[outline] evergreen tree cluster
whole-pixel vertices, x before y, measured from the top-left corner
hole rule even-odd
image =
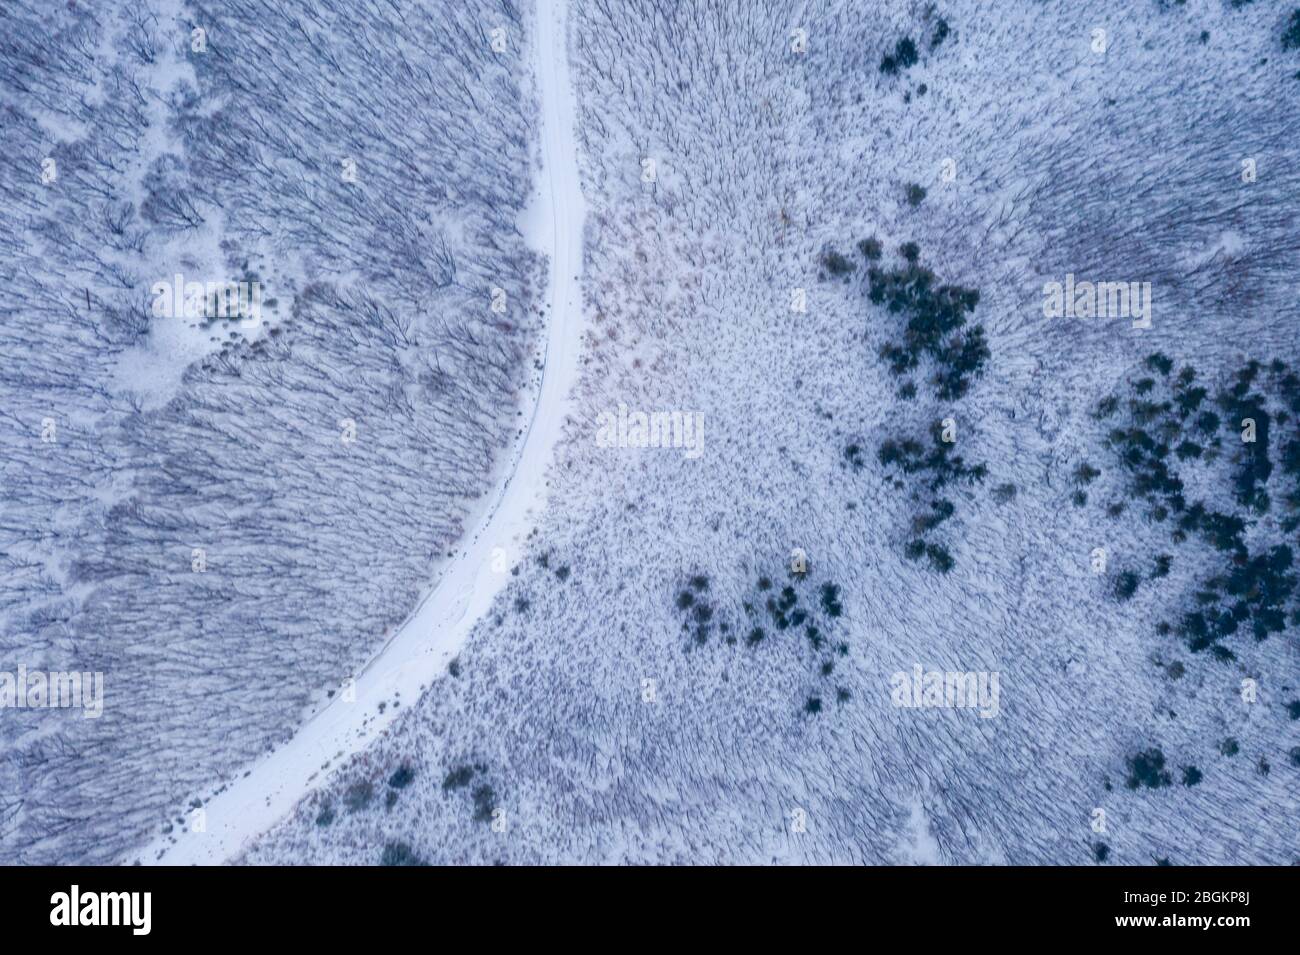
[[[869,237],[857,245],[868,262],[868,300],[885,308],[887,313],[904,317],[901,340],[885,342],[878,353],[898,377],[918,369],[926,358],[935,369],[929,380],[937,400],[950,403],[967,395],[972,379],[979,377],[990,354],[982,325],[968,326],[968,316],[979,303],[979,290],[939,282],[932,270],[920,264],[920,248],[912,242],[900,246],[901,263],[891,271],[878,265],[883,250],[878,240]],[[943,425],[933,415],[928,444],[914,437],[888,438],[879,446],[877,457],[883,466],[913,478],[913,493],[922,507],[913,519],[904,554],[910,560],[928,559],[931,567],[946,574],[955,563],[947,546],[932,539],[933,532],[955,515],[955,503],[939,492],[953,483],[980,483],[988,473],[984,464],[969,465],[955,450],[955,442],[943,440]],[[916,383],[908,379],[899,390],[899,397],[909,401],[917,395]],[[906,485],[897,479],[894,486],[900,490]],[[852,463],[858,458],[846,451],[846,456]]]
[[[896,41],[892,50],[882,55],[879,71],[888,76],[897,76],[919,63],[920,53],[917,42],[910,36],[903,36]],[[947,20],[941,16],[937,20],[929,39],[929,51],[933,52],[946,41],[951,34],[951,29]],[[923,83],[920,91],[923,95],[926,89]],[[922,34],[921,43],[925,44],[925,38]]]
[[[891,271],[872,264],[868,270],[868,298],[872,303],[885,306],[888,312],[905,316],[902,341],[885,343],[880,352],[894,374],[900,376],[916,370],[927,355],[935,367],[931,381],[939,398],[946,401],[959,399],[968,392],[972,379],[980,376],[990,354],[983,326],[978,324],[967,328],[967,317],[979,303],[979,290],[939,282],[932,270],[918,263],[919,251],[914,243],[906,243],[900,249],[905,262]]]
[[[809,575],[790,571],[787,583],[779,587],[772,576],[760,575],[753,591],[742,603],[743,619],[734,627],[726,612],[715,615],[715,608],[707,599],[709,584],[707,576],[696,574],[679,591],[675,603],[683,618],[683,630],[692,634],[696,645],[707,644],[715,626],[722,642],[729,646],[742,645],[753,653],[770,644],[797,648],[806,646],[814,683],[803,710],[812,716],[823,711],[823,697],[831,694],[830,686],[838,658],[849,655],[847,642],[830,637],[836,622],[844,613],[840,586],[832,581],[824,581],[811,594],[805,593]],[[842,684],[833,688],[834,700],[841,705],[851,699],[851,691]]]
[[[884,54],[879,70],[887,75],[895,75],[909,68],[918,62],[918,52],[914,41],[909,37],[903,37],[897,41],[892,54]]]
[[[1291,624],[1300,624],[1293,541],[1300,519],[1300,378],[1285,362],[1246,362],[1213,399],[1190,365],[1174,373],[1173,361],[1158,352],[1146,358],[1142,376],[1133,381],[1126,401],[1110,395],[1097,406],[1099,420],[1121,419],[1104,439],[1126,476],[1129,492],[1146,504],[1148,514],[1158,522],[1168,522],[1172,539],[1180,545],[1195,535],[1219,557],[1221,568],[1198,585],[1191,608],[1183,611],[1174,623],[1161,623],[1159,633],[1175,632],[1195,652],[1209,651],[1222,660],[1235,658],[1223,641],[1243,629],[1259,641]],[[1209,501],[1189,500],[1181,468],[1208,468],[1218,462],[1225,473],[1226,508]],[[1266,542],[1253,535],[1254,551],[1247,543],[1248,532],[1257,527],[1279,527],[1282,535]],[[1281,505],[1274,521],[1260,522],[1274,511],[1270,487],[1280,494]],[[1167,573],[1169,556],[1162,555],[1156,565]],[[1278,471],[1276,475],[1271,449],[1277,449]]]

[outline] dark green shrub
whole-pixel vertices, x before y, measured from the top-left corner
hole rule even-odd
[[[897,42],[895,47],[894,56],[900,68],[905,69],[909,68],[918,62],[918,52],[914,43],[910,37],[904,37]]]
[[[875,261],[881,258],[883,251],[882,243],[878,239],[873,236],[862,240],[858,244],[858,248],[862,255],[869,261]]]
[[[381,858],[381,866],[424,866],[428,864],[415,854],[408,844],[401,842],[391,842],[385,845]]]
[[[940,544],[926,544],[926,553],[933,568],[942,573],[948,573],[954,565],[954,560],[947,548]]]
[[[496,806],[496,798],[495,793],[491,786],[486,784],[481,784],[473,790],[472,795],[474,806],[474,820],[480,822],[487,822],[491,820]]]
[[[948,23],[945,18],[940,17],[937,22],[934,32],[931,37],[930,46],[931,50],[935,49],[943,43],[950,33],[950,28]]]
[[[474,776],[474,767],[467,765],[462,765],[449,771],[442,784],[443,791],[452,791],[467,786]]]
[[[855,271],[856,265],[850,260],[835,250],[830,250],[823,255],[822,264],[832,276],[838,277],[845,276]]]
[[[1296,9],[1292,14],[1287,26],[1282,35],[1281,40],[1283,50],[1287,51],[1300,48],[1300,9]]]
[[[1157,352],[1150,355],[1145,359],[1144,363],[1147,368],[1154,371],[1158,371],[1162,376],[1168,376],[1172,369],[1173,365],[1173,360],[1161,353]]]
[[[1081,484],[1089,484],[1101,474],[1100,470],[1085,462],[1081,462],[1075,470],[1074,475],[1075,482]]]
[[[414,771],[409,763],[403,763],[390,777],[388,781],[388,786],[397,790],[403,789],[411,783],[415,777]]]
[[[367,807],[374,797],[374,786],[368,781],[358,781],[349,786],[345,792],[343,801],[346,809],[350,812],[355,812]]]
[[[1159,748],[1152,748],[1127,758],[1128,776],[1125,786],[1134,791],[1142,785],[1152,789],[1166,787],[1171,784],[1171,775],[1164,769],[1165,759],[1164,755]]]
[[[821,607],[829,617],[836,618],[841,616],[843,609],[839,599],[840,589],[837,585],[828,582],[822,585],[820,592]]]
[[[1115,578],[1114,589],[1115,600],[1129,600],[1138,590],[1138,586],[1142,578],[1130,570],[1126,570]]]

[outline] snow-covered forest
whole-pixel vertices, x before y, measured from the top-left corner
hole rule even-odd
[[[499,471],[547,322],[540,264],[519,236],[538,144],[534,73],[563,67],[576,99],[576,166],[585,203],[581,359],[568,416],[545,472],[513,476],[549,488],[525,552],[506,555],[504,586],[448,667],[375,741],[324,766],[292,813],[233,858],[246,863],[753,863],[1282,864],[1300,861],[1300,554],[1300,307],[1295,292],[1300,260],[1300,9],[1282,0],[808,0],[553,0],[471,4],[177,3],[148,16],[23,5],[3,40],[4,371],[3,658],[107,673],[104,716],[0,711],[0,856],[4,861],[127,860],[288,733],[415,607]],[[147,314],[152,282],[212,270],[263,280],[262,324],[187,330]],[[999,695],[978,711],[897,691],[913,672],[976,675]],[[695,422],[698,445],[600,436],[628,412]],[[536,44],[538,15],[567,16],[567,64]],[[1053,309],[1052,286],[1071,289],[1069,314]]]
[[[590,222],[586,281],[592,331],[580,392],[591,428],[576,423],[556,468],[558,502],[496,613],[477,628],[450,677],[244,858],[253,862],[984,862],[1124,864],[1293,861],[1297,855],[1295,599],[1280,633],[1229,636],[1234,659],[1220,660],[1158,625],[1195,606],[1198,581],[1218,571],[1217,558],[1194,535],[1178,549],[1128,486],[1097,404],[1140,383],[1155,352],[1195,366],[1213,400],[1247,360],[1295,359],[1295,53],[1282,48],[1286,12],[1272,4],[946,3],[674,4],[577,0],[570,14]],[[892,368],[916,301],[890,309],[890,279],[914,267],[976,297],[958,337],[981,325],[987,357],[943,339],[899,375]],[[1122,320],[1046,319],[1042,287],[1067,275],[1153,284],[1152,328]],[[618,406],[704,412],[704,454],[597,447],[594,421]],[[889,677],[914,667],[1000,673],[999,715],[893,705]],[[943,485],[950,508],[931,509],[934,468],[905,471],[879,455],[888,441],[930,443],[946,418],[956,429],[952,452],[980,476]],[[1173,568],[1122,600],[1117,577],[1169,553]],[[1195,491],[1226,506],[1234,485],[1229,458]],[[908,553],[918,527],[952,559],[948,570]],[[933,380],[963,357],[977,370],[960,389]],[[1297,432],[1294,410],[1269,447],[1276,461]],[[1296,538],[1257,514],[1259,541]],[[1280,463],[1268,480],[1279,509],[1288,487]],[[1077,503],[1083,463],[1101,472]],[[807,553],[807,576],[790,575],[793,549]],[[1109,554],[1104,575],[1093,571],[1097,547]]]
[[[476,498],[490,487],[533,372],[539,262],[525,250],[516,223],[528,191],[532,111],[519,55],[522,15],[514,4],[238,0],[55,4],[17,0],[0,10],[0,307],[4,361],[0,374],[0,653],[5,665],[104,672],[105,713],[96,721],[65,710],[6,710],[0,720],[0,862],[112,861],[166,824],[179,802],[232,777],[356,671],[427,587]],[[157,316],[151,287],[178,274],[195,281],[259,281],[262,321]]]

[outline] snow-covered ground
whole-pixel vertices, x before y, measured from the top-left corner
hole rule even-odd
[[[541,114],[541,162],[536,193],[523,226],[530,246],[549,261],[546,294],[548,320],[539,386],[526,405],[528,424],[497,487],[481,504],[476,524],[415,610],[348,687],[301,727],[290,741],[278,747],[203,803],[202,822],[156,840],[138,856],[150,864],[208,864],[229,861],[281,818],[325,778],[326,770],[365,747],[399,715],[402,701],[415,701],[432,680],[442,675],[475,624],[486,613],[506,581],[547,498],[546,473],[567,415],[569,393],[576,379],[584,326],[581,282],[584,205],[576,164],[575,111],[566,46],[566,0],[540,0],[536,14],[536,32],[530,47]]]
[[[546,319],[540,304],[546,261],[529,249],[517,223],[532,191],[532,154],[538,148],[521,10],[489,0],[138,0],[81,5],[14,0],[1,13],[0,309],[5,360],[0,372],[0,667],[103,672],[104,715],[91,721],[57,708],[5,710],[0,721],[0,862],[108,862],[187,823],[188,801],[206,795],[284,741],[383,645],[422,597],[486,504],[529,418],[523,399],[536,388]],[[217,315],[157,314],[152,287],[181,273],[189,281],[258,281],[264,322],[255,330]]]
[[[0,712],[0,861],[328,863],[1283,863],[1300,861],[1300,685],[1294,676],[1300,620],[1300,306],[1298,302],[1300,18],[1287,3],[1153,0],[808,0],[562,0],[155,0],[65,6],[10,0],[18,26],[0,47],[6,146],[0,153],[0,311],[8,361],[0,369],[0,658],[107,669],[104,717],[80,722],[57,710]],[[178,257],[225,275],[259,274],[285,293],[265,334],[199,328],[191,351],[139,309],[153,272]],[[1044,309],[1045,282],[1149,286],[1150,327]],[[919,669],[998,688],[975,709],[899,693]],[[690,441],[628,439],[644,415],[691,424]],[[46,154],[60,161],[57,184],[34,178]],[[202,25],[208,52],[186,47]]]
[[[1279,49],[1279,18],[1262,5],[1064,2],[1023,5],[817,2],[792,10],[777,0],[730,0],[709,6],[572,0],[582,179],[589,210],[585,280],[591,323],[573,427],[559,449],[551,500],[523,565],[462,649],[457,667],[244,855],[247,862],[624,863],[1016,863],[1289,862],[1297,856],[1293,625],[1263,641],[1235,639],[1236,662],[1216,662],[1155,627],[1187,604],[1212,563],[1194,541],[1178,548],[1127,494],[1093,411],[1102,396],[1127,389],[1150,352],[1162,350],[1215,384],[1246,355],[1294,359],[1294,164],[1269,160],[1270,176],[1243,184],[1241,158],[1294,154],[1279,108],[1300,64]],[[992,356],[964,398],[939,401],[920,372],[909,400],[878,354],[903,321],[869,298],[862,238],[882,240],[882,266],[895,269],[909,240],[942,281],[976,289]],[[877,460],[884,438],[925,433],[947,416],[955,420],[957,453],[989,470],[984,482],[944,489],[956,511],[938,532],[956,561],[946,574],[908,558],[922,487]],[[1045,318],[1042,283],[1069,273],[1155,284],[1154,327]],[[1000,674],[998,713],[897,706],[891,679],[914,668]],[[596,420],[619,408],[704,414],[704,451],[601,446]],[[1123,603],[1111,596],[1114,573],[1147,564],[1160,547],[1171,548],[1174,571]],[[1172,785],[1128,788],[1128,759],[1154,745],[1166,754]],[[781,626],[764,603],[786,587],[820,630]],[[905,36],[915,41],[918,62],[892,74],[879,68]],[[1105,470],[1081,506],[1073,474],[1085,458]],[[855,270],[837,279],[824,266],[828,247],[850,256]],[[794,547],[806,551],[812,571],[800,582],[786,570]],[[1088,556],[1099,545],[1111,555],[1109,578],[1093,573]],[[1229,230],[1241,235],[1234,254],[1211,254]],[[1257,703],[1241,700],[1242,679],[1259,682]]]

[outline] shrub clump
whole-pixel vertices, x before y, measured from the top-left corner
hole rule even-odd
[[[418,856],[406,842],[391,842],[385,845],[381,858],[381,866],[425,866],[428,864]]]
[[[1172,779],[1170,773],[1165,768],[1165,756],[1159,748],[1152,748],[1127,758],[1128,774],[1126,785],[1130,790],[1136,790],[1142,786],[1154,789],[1171,786]]]
[[[676,606],[684,615],[682,630],[693,631],[695,642],[700,645],[707,643],[714,614],[714,609],[706,600],[706,593],[709,587],[709,580],[706,575],[696,574],[689,578],[687,585],[680,590],[675,600]]]
[[[349,786],[344,795],[343,799],[345,808],[350,812],[356,812],[368,806],[373,799],[374,787],[369,781],[359,781]]]
[[[936,424],[931,430],[932,448],[927,452],[923,444],[913,439],[887,439],[878,450],[878,459],[883,466],[896,468],[906,475],[922,475],[925,479],[924,485],[931,493],[956,482],[979,483],[987,476],[987,468],[984,464],[967,465],[963,457],[953,452],[954,443],[942,440],[942,425]],[[942,501],[936,501],[933,505],[943,511]]]
[[[887,75],[895,75],[901,71],[909,68],[918,62],[918,52],[914,41],[909,37],[904,37],[896,42],[893,53],[884,55],[879,70]]]
[[[1292,14],[1286,28],[1283,33],[1281,38],[1281,42],[1283,50],[1288,51],[1295,49],[1300,49],[1300,9],[1296,9]]]
[[[1124,571],[1116,577],[1113,590],[1116,599],[1123,602],[1132,598],[1140,585],[1141,579],[1137,574],[1131,571]]]
[[[411,783],[415,777],[414,771],[409,763],[403,763],[390,777],[388,781],[388,786],[393,789],[398,790],[403,789]]]
[[[846,643],[830,644],[827,633],[844,613],[840,586],[832,581],[824,581],[810,593],[803,590],[809,583],[805,576],[795,576],[791,583],[776,589],[770,576],[764,575],[758,578],[756,592],[741,603],[748,620],[739,631],[745,633],[744,644],[757,654],[760,647],[791,647],[790,637],[802,631],[815,655],[811,663],[817,676],[824,680],[831,678],[836,670],[834,653],[845,657],[849,649]],[[827,686],[806,698],[803,711],[811,716],[821,713],[832,686]],[[835,699],[842,705],[853,697],[845,687],[835,687]],[[764,614],[772,622],[771,630],[762,626]]]
[[[472,797],[474,805],[474,820],[480,822],[487,822],[491,820],[497,805],[495,792],[490,785],[484,783],[475,787],[472,793]]]
[[[883,252],[883,246],[879,239],[873,236],[861,240],[858,244],[858,248],[863,257],[872,262],[879,260]]]
[[[932,382],[940,399],[950,402],[965,395],[972,379],[981,375],[990,354],[983,326],[979,324],[967,328],[967,316],[979,305],[979,290],[939,282],[933,271],[918,264],[919,251],[909,242],[911,249],[903,247],[904,259],[910,250],[916,253],[905,265],[891,271],[874,266],[868,269],[868,298],[873,304],[884,305],[889,313],[906,315],[902,341],[886,343],[879,352],[893,374],[900,375],[916,370],[923,358],[928,357],[936,367]]]
[[[467,765],[462,765],[449,771],[442,784],[443,791],[452,791],[463,787],[471,781],[475,771],[474,767]]]
[[[1277,522],[1285,536],[1300,526],[1300,439],[1277,439],[1285,427],[1300,419],[1300,378],[1281,360],[1266,366],[1252,360],[1239,369],[1214,398],[1190,365],[1175,371],[1173,360],[1157,352],[1143,362],[1147,374],[1134,380],[1128,400],[1110,395],[1098,405],[1095,418],[1112,421],[1122,408],[1128,415],[1109,430],[1104,442],[1115,456],[1133,497],[1145,503],[1150,519],[1168,525],[1173,542],[1182,543],[1194,534],[1219,555],[1219,570],[1199,582],[1194,603],[1173,621],[1160,623],[1158,633],[1174,632],[1195,652],[1208,651],[1222,661],[1236,658],[1224,641],[1241,630],[1260,640],[1292,624],[1300,623],[1295,598],[1300,586],[1291,542],[1256,540],[1254,553],[1247,544],[1249,530],[1263,516],[1273,513],[1274,502],[1267,489],[1282,486]],[[1227,508],[1189,499],[1181,468],[1207,468],[1221,461],[1227,494],[1218,496]],[[1151,578],[1167,576],[1172,557],[1160,554]],[[1281,480],[1275,473],[1272,451],[1277,450]]]
[[[855,263],[837,251],[829,250],[822,255],[822,263],[826,270],[834,277],[841,277],[849,275],[857,269]]]
[[[950,28],[948,22],[941,16],[937,22],[929,44],[932,51],[944,42],[950,34]]]
[[[843,608],[839,599],[840,590],[838,586],[829,582],[823,584],[820,591],[821,605],[824,613],[829,617],[836,618],[842,616]]]

